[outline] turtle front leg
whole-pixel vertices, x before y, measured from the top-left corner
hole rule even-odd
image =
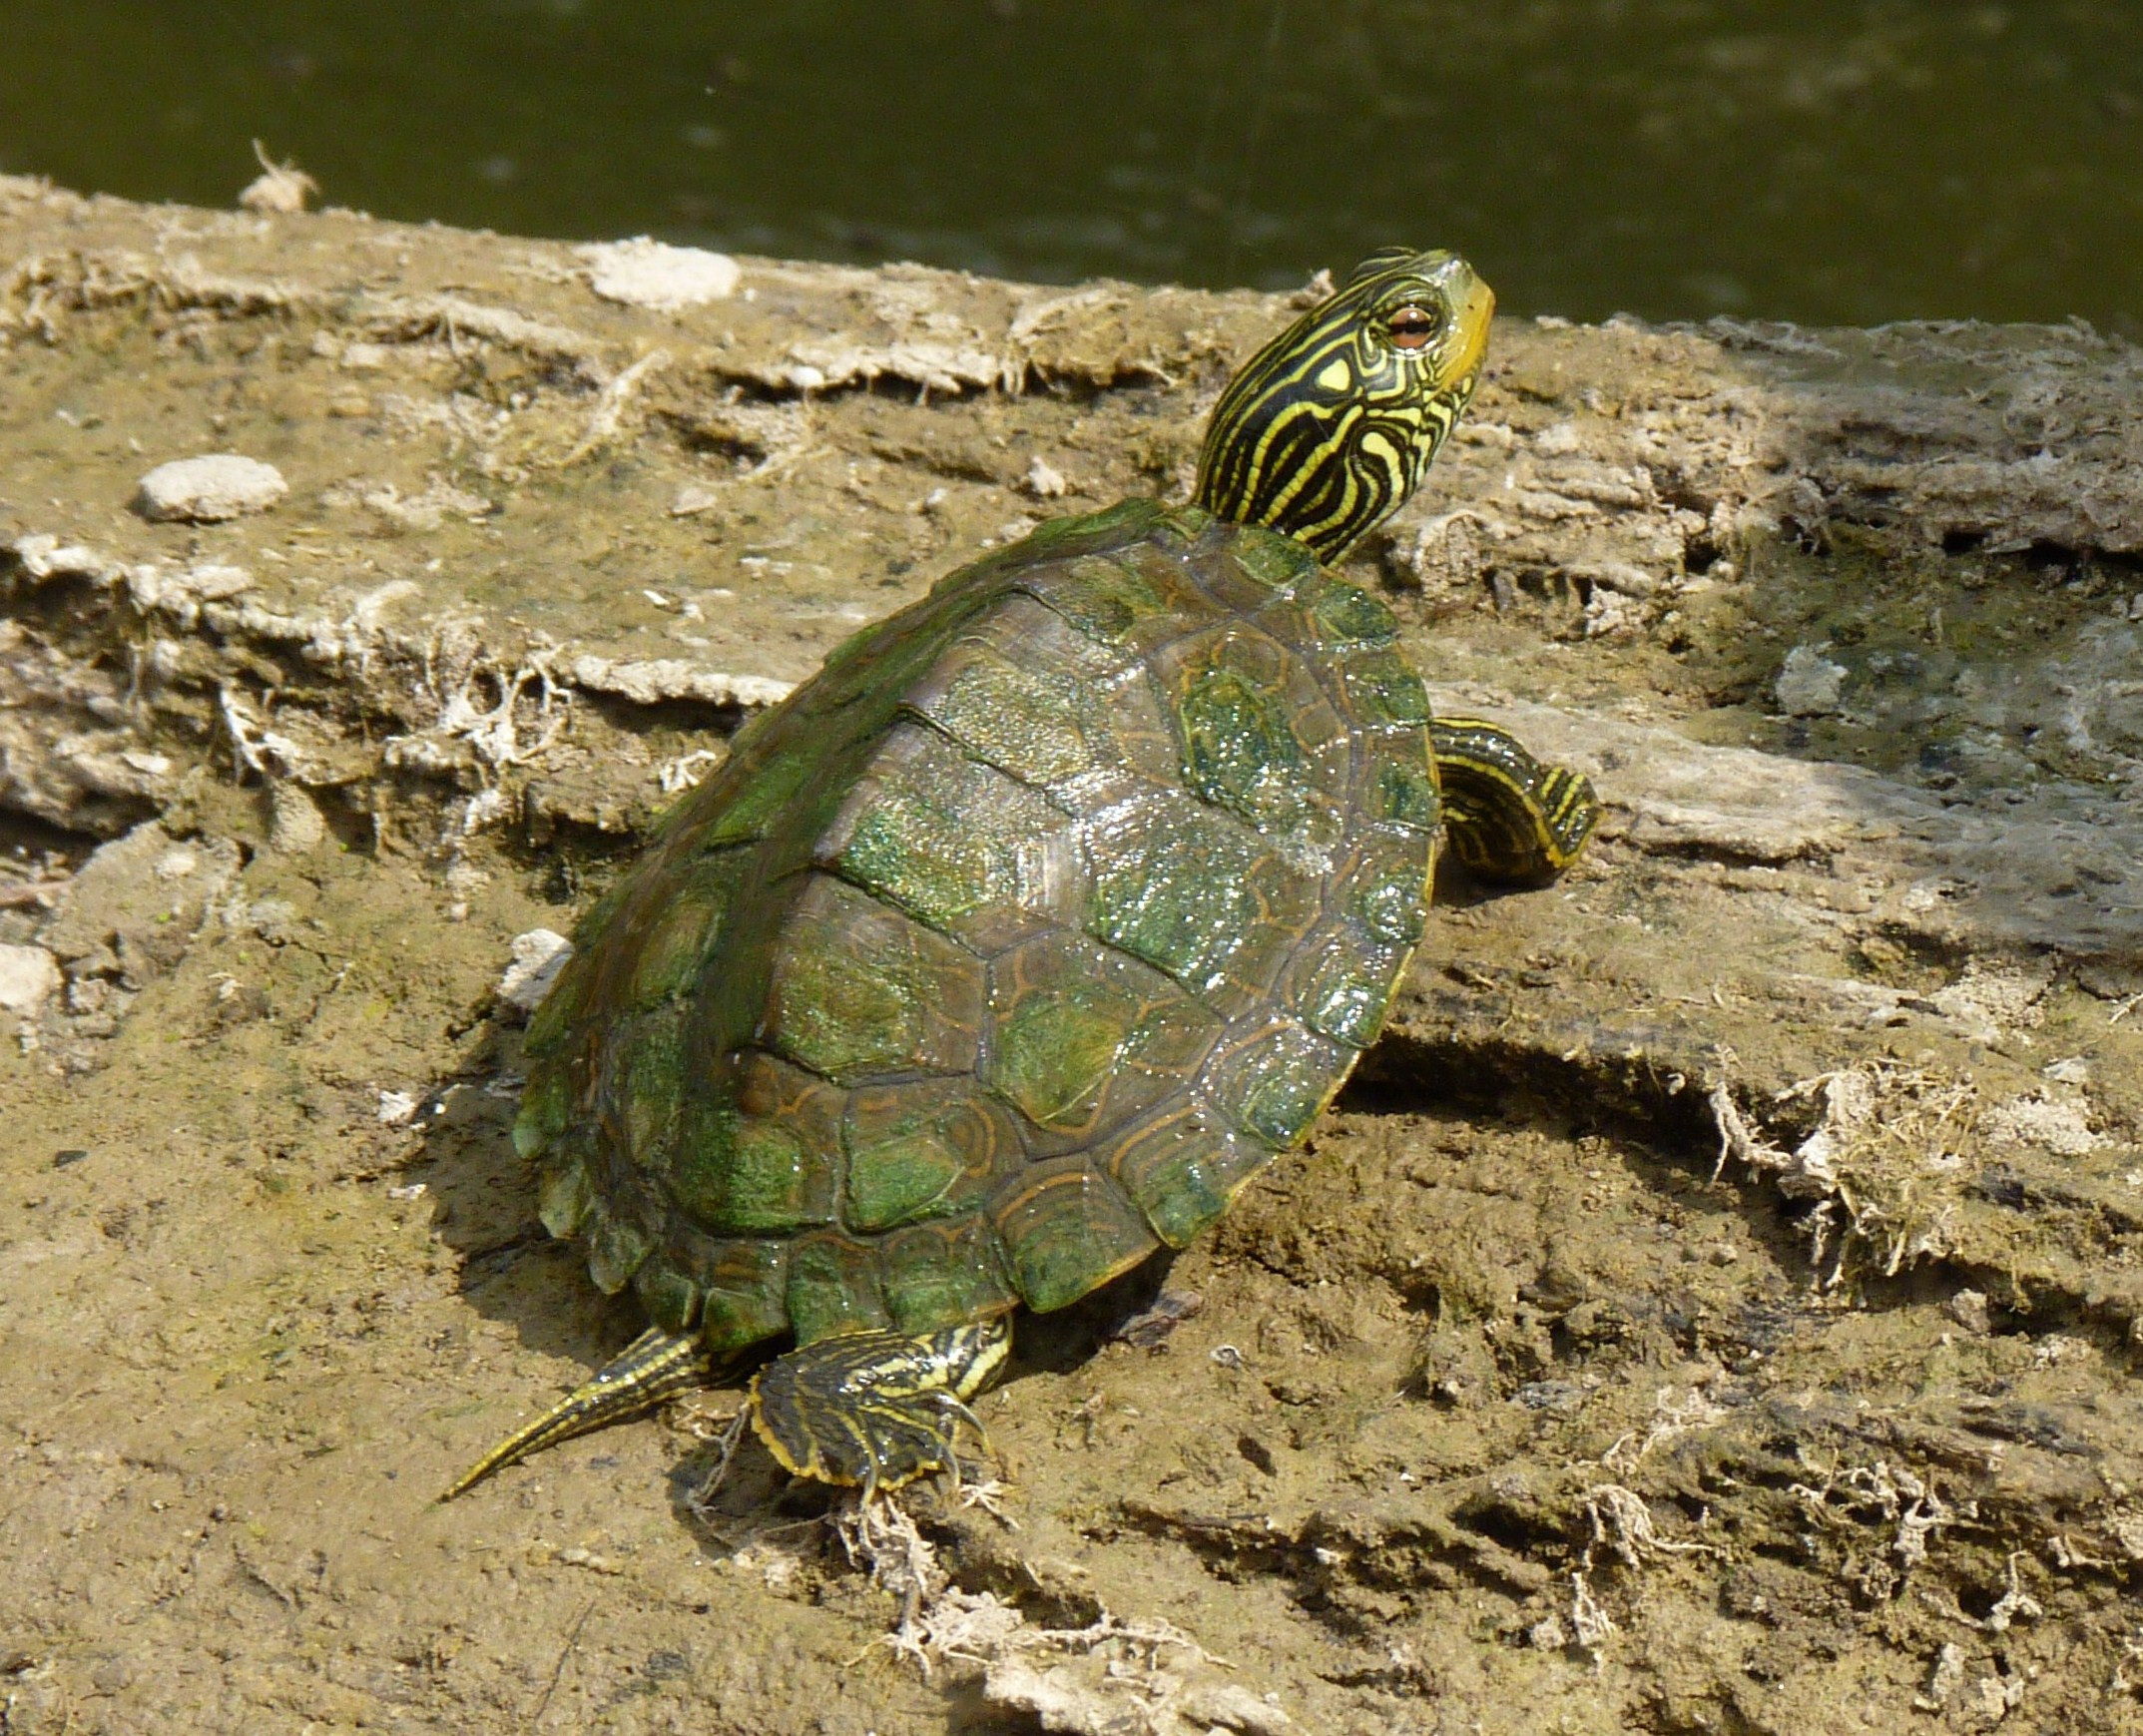
[[[749,1400],[754,1427],[773,1454],[791,1473],[863,1488],[864,1496],[908,1482],[936,1468],[958,1468],[957,1434],[963,1424],[987,1445],[981,1425],[966,1403],[997,1373],[1010,1353],[1010,1321],[1002,1317],[915,1336],[870,1329],[825,1338],[782,1356],[755,1376]]]
[[[714,1372],[701,1342],[650,1328],[619,1356],[553,1408],[493,1449],[437,1498],[448,1501],[501,1467],[558,1443],[644,1413],[674,1395],[713,1384]]]
[[[1567,768],[1543,764],[1503,728],[1474,717],[1436,716],[1430,724],[1430,741],[1443,799],[1443,813],[1452,852],[1471,873],[1490,879],[1537,883],[1553,878],[1571,866],[1589,841],[1600,817],[1600,805],[1588,777]]]

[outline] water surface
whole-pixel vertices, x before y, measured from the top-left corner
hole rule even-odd
[[[2143,5],[2070,0],[2005,5],[1936,0],[420,0],[391,10],[350,0],[0,0],[0,167],[136,197],[227,205],[251,174],[253,137],[317,175],[331,201],[390,216],[579,238],[640,233],[782,255],[870,262],[899,257],[1047,281],[1107,273],[1150,282],[1287,285],[1397,237],[1464,249],[1518,311],[1689,317],[1725,312],[1855,322],[1913,316],[2090,319],[2135,332],[2143,296]]]

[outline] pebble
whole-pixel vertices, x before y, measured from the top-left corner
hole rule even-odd
[[[733,258],[706,250],[675,247],[641,237],[626,241],[586,245],[575,251],[590,264],[590,284],[597,295],[626,304],[668,311],[725,298],[736,290],[742,272]]]
[[[1944,1306],[1945,1311],[1956,1323],[1975,1336],[1985,1336],[1992,1330],[1987,1296],[1983,1293],[1967,1289],[1955,1293]]]
[[[1825,658],[1817,650],[1805,645],[1791,649],[1775,682],[1775,695],[1781,711],[1787,716],[1808,717],[1836,714],[1841,708],[1842,689],[1848,673],[1846,668]]]
[[[45,1002],[60,986],[61,974],[54,954],[39,945],[0,944],[0,1010],[27,1016],[36,1014]]]
[[[511,961],[496,984],[499,1000],[525,1013],[533,1013],[546,996],[573,949],[567,937],[546,928],[537,928],[515,936],[511,944]]]
[[[310,852],[325,841],[327,834],[326,821],[314,799],[303,788],[278,780],[270,787],[271,821],[268,845],[272,852],[282,855],[300,855]]]
[[[139,483],[138,506],[144,516],[157,521],[218,522],[265,510],[287,493],[287,482],[272,465],[237,454],[219,453],[168,462],[148,472]]]

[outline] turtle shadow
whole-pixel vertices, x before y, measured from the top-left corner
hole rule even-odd
[[[592,1372],[624,1348],[646,1325],[631,1292],[605,1298],[588,1279],[583,1246],[554,1239],[539,1220],[533,1167],[513,1148],[512,1130],[523,1072],[521,1028],[492,1015],[454,1073],[437,1078],[417,1109],[424,1125],[418,1152],[404,1167],[404,1182],[424,1187],[433,1238],[455,1260],[454,1290],[479,1316],[510,1326],[526,1349],[583,1362]]]

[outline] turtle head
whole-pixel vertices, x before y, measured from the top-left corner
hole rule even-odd
[[[1390,248],[1362,260],[1340,289],[1259,350],[1232,380],[1214,410],[1199,464],[1196,503],[1228,521],[1262,525],[1293,536],[1330,564],[1407,499],[1475,389],[1493,310],[1494,295],[1468,265],[1453,254]]]

